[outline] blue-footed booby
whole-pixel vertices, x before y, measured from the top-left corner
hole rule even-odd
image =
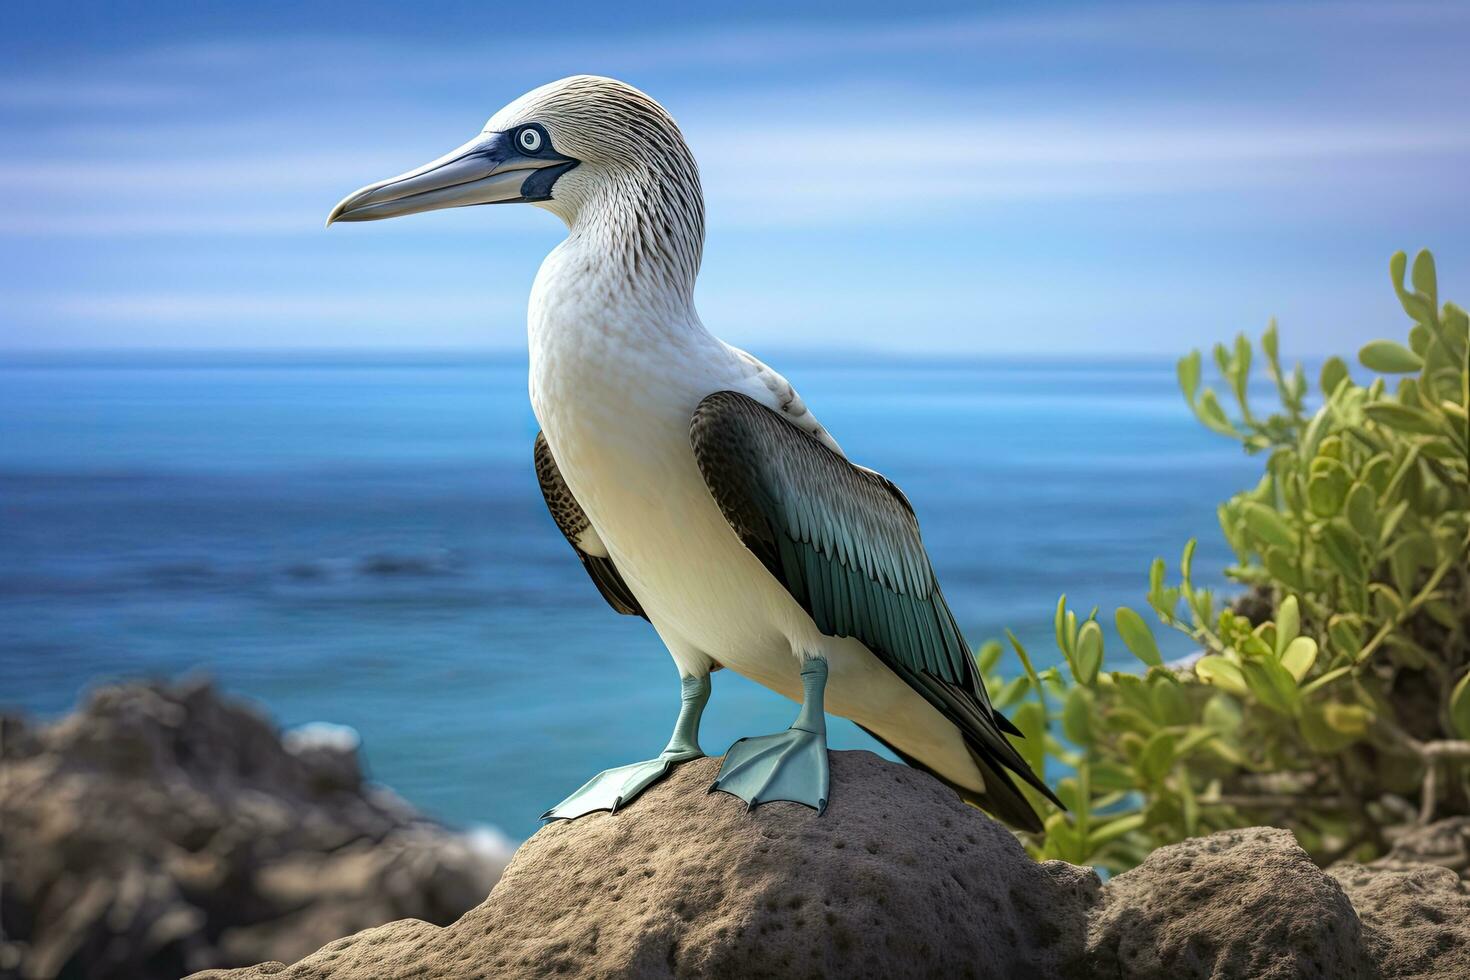
[[[534,446],[535,467],[549,510],[602,596],[619,613],[646,618],[667,647],[681,675],[681,707],[672,737],[659,757],[602,772],[544,815],[549,820],[620,808],[679,763],[702,755],[697,734],[713,671],[725,666],[801,703],[797,719],[785,732],[742,739],[728,750],[714,786],[753,806],[782,799],[823,810],[831,798],[824,710],[852,719],[906,762],[945,781],[963,797],[1024,830],[1040,830],[1040,820],[1010,774],[1015,773],[1049,800],[1056,800],[1006,738],[1019,732],[994,708],[922,544],[914,508],[898,487],[877,472],[851,462],[785,378],[753,356],[720,340],[702,323],[692,300],[706,228],[696,161],[671,116],[649,95],[613,79],[576,75],[533,90],[496,113],[477,137],[427,165],[358,190],[336,205],[327,223],[373,220],[450,207],[525,201],[563,219],[569,234],[542,262],[529,299],[530,398],[541,429]]]

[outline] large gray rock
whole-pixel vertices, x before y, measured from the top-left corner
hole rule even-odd
[[[1058,862],[1034,863],[1007,831],[927,776],[861,752],[833,752],[833,800],[823,818],[796,804],[771,804],[750,812],[731,795],[705,793],[719,762],[707,759],[686,764],[623,811],[552,824],[525,843],[488,899],[449,926],[401,920],[335,941],[290,967],[275,961],[244,970],[201,973],[193,980],[491,980],[502,977],[710,978],[810,977],[1135,978],[1236,980],[1470,977],[1470,894],[1452,870],[1423,865],[1317,869],[1287,831],[1264,828],[1229,831],[1160,848],[1139,867],[1101,886],[1091,870]]]
[[[13,717],[0,718],[0,869],[0,977],[170,980],[198,968],[302,957],[336,936],[406,916],[448,923],[485,896],[504,862],[493,852],[422,818],[390,793],[363,781],[351,732],[324,728],[283,739],[273,726],[244,703],[222,698],[204,682],[171,686],[139,684],[99,689],[80,710],[55,724],[36,729]]]
[[[1091,975],[1164,980],[1193,980],[1197,978],[1322,978],[1326,980],[1353,980],[1377,975],[1365,952],[1359,922],[1342,887],[1316,867],[1288,831],[1270,827],[1221,832],[1158,849],[1136,868],[1114,878],[1107,885],[1087,942]]]
[[[1470,885],[1448,868],[1432,865],[1411,865],[1400,862],[1375,862],[1374,866],[1339,864],[1329,871],[1342,885],[1361,920],[1369,952],[1383,977],[1398,980],[1459,980],[1470,977]]]
[[[266,963],[252,971],[201,974],[194,980],[272,977],[276,980],[520,977],[902,977],[913,976],[1002,978],[1082,975],[1088,909],[1096,902],[1099,882],[1090,869],[1029,859],[1011,833],[970,807],[933,778],[862,752],[832,753],[833,800],[823,817],[795,804],[767,804],[750,813],[735,797],[705,791],[717,772],[718,759],[690,762],[617,815],[601,813],[550,825],[521,848],[489,899],[448,928],[401,921],[334,942],[292,967]]]

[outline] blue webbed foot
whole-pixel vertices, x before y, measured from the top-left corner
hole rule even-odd
[[[808,805],[822,814],[829,800],[830,780],[823,701],[828,669],[825,659],[813,658],[805,661],[801,671],[804,693],[801,711],[790,729],[782,733],[738,740],[727,752],[720,772],[709,790],[727,792],[744,800],[749,808],[772,801],[785,801]]]
[[[680,755],[664,754],[657,758],[618,767],[601,772],[564,800],[544,813],[542,820],[572,819],[600,810],[615,812],[666,775],[678,763],[703,756],[697,749],[691,753]]]
[[[825,734],[793,728],[781,733],[738,740],[727,752],[719,774],[709,790],[726,792],[741,798],[751,808],[763,803],[778,801],[801,803],[823,813],[829,800],[830,778]]]
[[[572,819],[600,810],[615,812],[666,775],[676,764],[704,756],[698,744],[698,731],[701,715],[710,694],[710,681],[707,673],[701,676],[685,676],[681,683],[681,707],[672,737],[663,752],[657,758],[602,771],[564,800],[544,813],[542,820]]]

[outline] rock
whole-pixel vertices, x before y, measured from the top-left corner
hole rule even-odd
[[[1087,944],[1091,975],[1166,980],[1197,978],[1320,978],[1335,980],[1375,977],[1352,905],[1337,882],[1317,868],[1288,831],[1269,827],[1220,832],[1157,849],[1139,866],[1112,879],[1103,891],[1103,901],[1092,922]]]
[[[97,980],[171,978],[200,968],[302,957],[336,936],[406,916],[447,924],[484,897],[504,863],[499,855],[417,815],[393,795],[363,781],[355,744],[345,730],[321,727],[284,740],[270,723],[244,704],[221,697],[205,682],[172,686],[136,684],[98,689],[79,711],[50,726],[33,727],[14,717],[1,718],[0,861],[5,873],[0,908],[0,975],[37,979],[82,975]]]
[[[1422,980],[1470,977],[1470,884],[1449,869],[1433,865],[1377,862],[1372,866],[1338,864],[1329,871],[1341,883],[1361,920],[1369,952],[1383,977]]]
[[[279,782],[273,794],[238,794],[230,814],[188,779],[167,791],[196,835],[172,851],[163,876],[143,856],[114,855],[107,874],[60,876],[26,920],[52,922],[54,936],[30,949],[53,972],[81,961],[109,963],[117,976],[116,950],[151,950],[178,963],[228,965],[268,946],[284,951],[252,968],[206,970],[191,980],[490,980],[501,977],[758,978],[762,977],[1189,978],[1470,978],[1470,886],[1447,868],[1410,863],[1399,858],[1320,871],[1287,831],[1265,828],[1226,831],[1160,848],[1138,867],[1102,885],[1091,869],[1031,860],[1010,833],[929,776],[863,752],[832,752],[833,799],[824,817],[795,804],[769,804],[750,812],[733,796],[706,793],[719,760],[688,762],[617,815],[601,813],[545,827],[520,849],[489,897],[454,922],[448,910],[479,898],[437,827],[401,823],[404,804],[350,793],[353,820],[385,820],[398,855],[389,874],[370,833],[342,844],[344,818],[304,820],[303,794],[324,793],[355,771],[340,758],[325,763],[334,780],[293,771],[320,751],[344,751],[343,734],[327,731],[262,765]],[[85,738],[86,756],[129,768],[160,757],[157,743],[125,739],[105,746]],[[279,849],[253,843],[262,827],[278,835],[293,827],[332,847]],[[1414,853],[1449,855],[1454,826],[1420,832]],[[77,840],[76,807],[56,806],[53,837]],[[163,703],[136,710],[166,726],[190,725]],[[410,916],[347,935],[286,966],[327,934],[344,934],[395,916]],[[74,924],[105,920],[115,924],[112,945]],[[15,744],[45,747],[48,739],[18,734]],[[222,904],[236,908],[233,924],[219,926]]]
[[[687,763],[618,814],[597,814],[545,827],[521,848],[488,900],[445,929],[411,920],[378,927],[331,944],[291,967],[268,963],[247,971],[200,973],[194,980],[397,978],[592,977],[1036,977],[1082,975],[1088,911],[1098,901],[1099,881],[1090,869],[1029,859],[1012,833],[969,806],[931,777],[862,752],[833,752],[833,799],[824,817],[796,804],[769,804],[749,813],[737,798],[705,791],[718,769],[718,759]]]
[[[546,827],[522,847],[488,899],[451,926],[401,920],[339,940],[290,967],[275,961],[244,970],[203,972],[191,980],[464,980],[505,977],[735,977],[1214,978],[1470,978],[1470,886],[1448,869],[1422,865],[1317,869],[1287,831],[1265,828],[1228,831],[1160,848],[1138,867],[1101,886],[1090,869],[1028,859],[1008,830],[960,802],[932,778],[861,752],[832,753],[834,797],[825,817],[796,805],[771,804],[749,813],[733,796],[706,793],[718,760],[690,762],[618,815],[598,814]]]

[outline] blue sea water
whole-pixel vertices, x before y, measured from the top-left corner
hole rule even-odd
[[[535,831],[538,814],[598,770],[658,753],[677,709],[677,673],[648,625],[607,609],[545,512],[530,463],[534,433],[522,357],[270,355],[9,357],[0,366],[0,704],[48,717],[67,711],[86,688],[107,679],[207,672],[227,690],[256,699],[284,725],[322,720],[351,725],[362,734],[370,773],[434,815],[461,825],[490,824],[517,838]],[[1262,464],[1197,425],[1180,399],[1170,362],[914,361],[873,356],[831,360],[771,355],[854,459],[879,469],[903,487],[914,504],[947,595],[972,643],[1014,629],[1043,664],[1057,660],[1049,620],[1059,592],[1083,609],[1141,603],[1149,560],[1163,554],[1173,567],[1185,539],[1199,535],[1198,578],[1216,585],[1228,557],[1213,514],[1219,500],[1254,482]],[[707,752],[790,723],[794,705],[728,671],[718,673],[702,736]],[[851,724],[833,724],[835,747],[876,747]],[[1159,633],[1167,656],[1189,652],[1186,639]],[[1109,663],[1131,663],[1109,628]]]

